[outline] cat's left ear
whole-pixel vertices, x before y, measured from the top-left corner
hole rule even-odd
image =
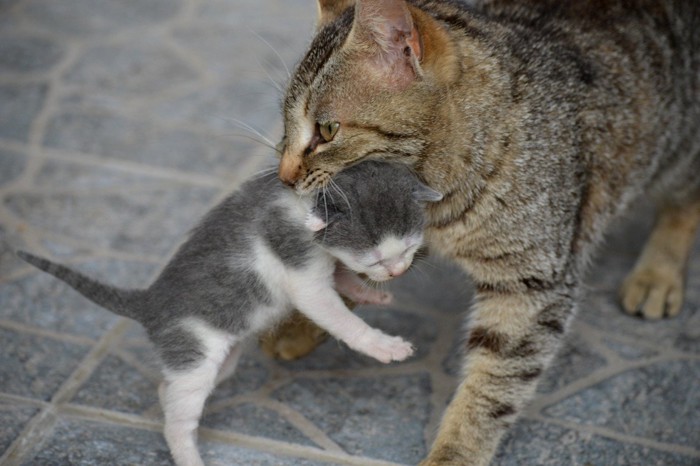
[[[424,184],[419,182],[416,186],[412,192],[414,199],[420,202],[437,202],[443,199],[443,195],[439,192],[431,188]]]
[[[322,230],[328,226],[328,223],[318,216],[312,211],[308,213],[305,222],[305,227],[309,230],[313,232],[317,232]]]
[[[372,55],[372,62],[401,87],[411,82],[421,74],[420,63],[423,52],[420,34],[416,27],[408,5],[405,0],[356,0],[354,22],[349,41],[350,46],[357,50],[368,52]]]

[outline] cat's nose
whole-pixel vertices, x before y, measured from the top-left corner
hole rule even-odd
[[[304,171],[301,157],[297,155],[293,155],[288,152],[285,152],[281,159],[279,167],[279,177],[282,182],[290,186],[294,186],[298,180],[302,178]]]
[[[388,268],[388,272],[390,276],[390,277],[394,278],[399,276],[403,274],[407,269],[407,268],[404,263],[401,263],[392,265]]]

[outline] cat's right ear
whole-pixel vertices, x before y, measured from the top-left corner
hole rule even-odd
[[[347,9],[351,7],[355,4],[355,0],[317,0],[318,13],[318,17],[316,25],[316,29],[318,30],[332,22],[337,18]]]
[[[354,21],[350,36],[347,42],[347,47],[361,54],[368,54],[373,68],[392,88],[401,89],[406,87],[422,74],[420,62],[423,56],[423,46],[421,36],[414,22],[409,6],[405,0],[356,0]]]

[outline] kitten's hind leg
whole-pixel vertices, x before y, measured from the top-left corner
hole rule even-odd
[[[675,316],[680,312],[683,302],[686,264],[700,220],[700,200],[683,206],[666,207],[660,210],[655,227],[635,267],[625,280],[621,289],[621,299],[624,310],[631,314],[639,313],[647,319],[658,319],[666,316],[671,317]]]
[[[191,367],[175,370],[164,370],[165,379],[161,391],[161,400],[165,417],[164,434],[174,460],[178,466],[203,466],[197,447],[197,430],[206,399],[214,388],[219,373],[234,342],[231,336],[200,323],[192,326],[192,330],[203,347],[204,356]]]

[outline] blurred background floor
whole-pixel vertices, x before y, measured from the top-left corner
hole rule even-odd
[[[161,415],[156,392],[160,376],[148,342],[138,326],[96,307],[59,282],[17,261],[12,250],[23,248],[75,266],[122,286],[142,286],[150,280],[201,215],[244,179],[274,163],[273,150],[254,140],[280,138],[279,91],[309,40],[316,10],[314,0],[0,0],[0,463],[10,465],[172,464],[160,432]],[[235,377],[218,388],[210,400],[200,434],[201,449],[209,465],[361,465],[416,464],[424,454],[455,384],[459,365],[459,329],[472,292],[465,277],[452,267],[431,259],[392,284],[398,301],[387,310],[360,309],[360,314],[372,324],[415,342],[419,353],[406,363],[382,366],[331,340],[305,359],[287,364],[269,360],[253,345]],[[662,323],[646,323],[620,313],[615,292],[647,235],[650,216],[645,212],[618,225],[589,280],[590,294],[554,367],[549,371],[529,409],[502,444],[494,465],[700,465],[700,248],[696,247],[690,265],[686,307],[681,317]]]

